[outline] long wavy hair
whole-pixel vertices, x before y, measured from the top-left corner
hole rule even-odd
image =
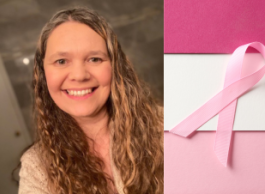
[[[150,91],[138,78],[131,64],[124,53],[113,31],[106,21],[96,13],[86,8],[75,8],[57,12],[44,27],[41,33],[35,55],[33,79],[34,101],[34,112],[36,124],[35,143],[41,146],[47,172],[50,189],[57,193],[68,194],[78,194],[95,193],[106,194],[110,192],[107,185],[114,182],[103,170],[104,162],[91,151],[85,134],[75,120],[69,115],[56,106],[48,91],[43,64],[43,60],[45,56],[47,41],[51,33],[56,27],[65,22],[73,21],[85,24],[95,31],[105,40],[112,67],[111,93],[107,101],[107,106],[109,117],[113,122],[112,151],[112,155],[114,163],[121,177],[124,187],[123,191],[127,194],[163,194],[163,112],[159,106],[157,101],[151,96]]]

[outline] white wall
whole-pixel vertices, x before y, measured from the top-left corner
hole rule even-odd
[[[11,180],[11,173],[18,163],[20,155],[22,151],[25,147],[31,143],[31,140],[20,110],[17,100],[12,87],[5,70],[3,62],[0,55],[0,194],[17,194],[17,186]]]

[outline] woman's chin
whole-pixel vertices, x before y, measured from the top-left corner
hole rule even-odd
[[[82,119],[83,118],[93,118],[98,116],[104,114],[104,112],[107,110],[103,108],[104,106],[102,107],[88,107],[90,108],[78,107],[78,108],[66,111],[69,114],[74,118],[78,119],[78,118]]]
[[[96,116],[100,113],[96,110],[80,110],[76,111],[72,111],[70,115],[74,118],[91,118]]]
[[[79,112],[77,113],[72,113],[71,116],[75,118],[84,118],[93,117],[94,113],[93,115],[93,111],[92,113],[90,112]]]

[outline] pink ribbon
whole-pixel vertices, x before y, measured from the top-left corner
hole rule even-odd
[[[215,153],[220,162],[225,166],[227,165],[228,154],[231,140],[231,136],[233,129],[234,118],[237,104],[237,98],[238,98],[245,93],[257,83],[261,80],[265,73],[265,66],[261,67],[261,68],[254,72],[248,72],[248,75],[242,72],[243,62],[244,56],[248,47],[253,47],[262,54],[265,59],[265,49],[264,45],[258,42],[254,42],[239,47],[234,51],[227,67],[225,81],[223,90],[218,93],[207,102],[194,112],[172,129],[171,128],[170,132],[184,137],[187,137],[201,126],[211,118],[219,113],[219,117],[214,148]]]

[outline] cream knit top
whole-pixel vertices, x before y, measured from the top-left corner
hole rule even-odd
[[[38,146],[34,145],[29,149],[25,152],[21,158],[21,168],[19,174],[20,178],[19,185],[19,189],[18,194],[50,194],[52,193],[48,190],[48,186],[47,175],[43,165],[42,159],[40,156],[40,151]],[[118,193],[119,194],[124,194],[123,189],[123,183],[120,176],[118,171],[114,163],[112,156],[111,148],[112,146],[112,138],[110,138],[110,149],[111,169],[112,169],[115,186]],[[109,131],[113,131],[112,129]]]

